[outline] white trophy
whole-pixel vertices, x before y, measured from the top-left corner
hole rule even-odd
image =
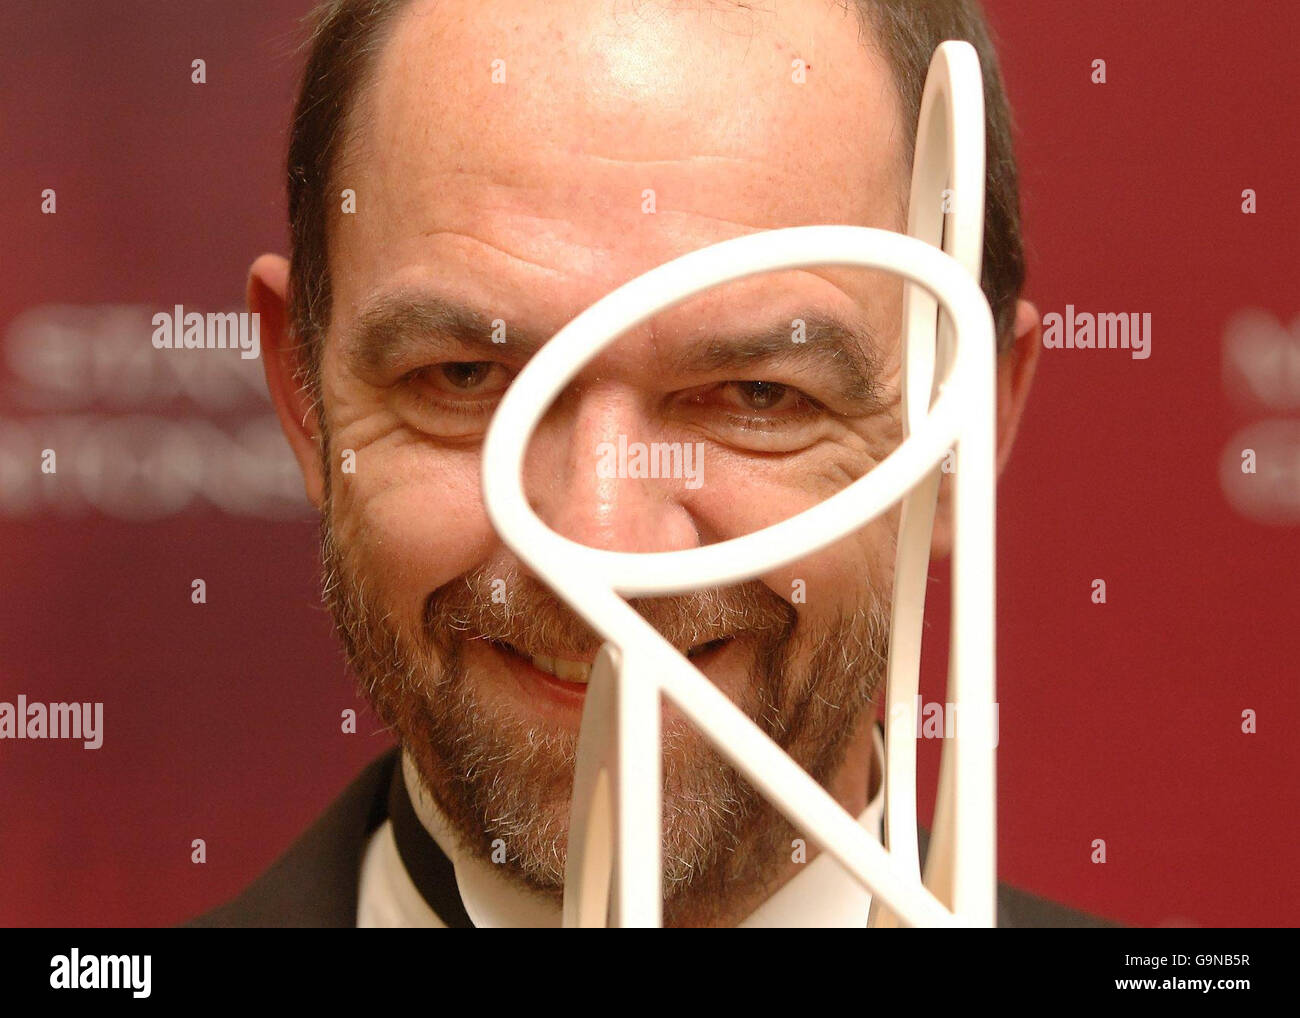
[[[985,725],[963,725],[944,742],[931,842],[922,875],[917,842],[916,710],[927,573],[942,461],[955,450],[952,619],[947,698],[961,717],[995,717],[995,335],[991,310],[979,286],[984,218],[985,134],[981,71],[973,46],[950,40],[934,52],[919,114],[907,234],[849,225],[808,226],[759,232],[690,252],[621,286],[570,321],[532,358],[503,398],[487,435],[483,457],[483,488],[489,518],[505,544],[605,640],[591,671],[578,746],[564,892],[565,926],[659,926],[661,922],[661,698],[667,698],[763,796],[872,894],[871,926],[995,926],[995,741]],[[888,457],[844,490],[794,517],[741,538],[681,551],[638,554],[591,549],[560,536],[535,516],[523,491],[523,464],[529,439],[547,407],[590,360],[630,329],[708,288],[760,273],[827,265],[894,271],[906,280],[901,338],[903,442]],[[841,539],[891,508],[901,502],[887,679],[884,845],[865,828],[623,600],[745,582]]]

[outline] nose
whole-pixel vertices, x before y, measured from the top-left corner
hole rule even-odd
[[[564,392],[539,425],[525,460],[525,490],[537,515],[560,535],[588,547],[619,552],[656,552],[688,549],[700,545],[699,530],[685,502],[695,483],[690,471],[697,470],[700,447],[677,438],[679,456],[632,391],[618,384],[597,384]]]

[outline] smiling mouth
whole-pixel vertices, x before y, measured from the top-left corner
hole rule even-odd
[[[527,662],[540,671],[564,682],[585,685],[589,683],[592,665],[592,661],[581,661],[550,655],[526,653],[503,641],[492,640],[487,641],[501,651],[509,653]],[[734,637],[728,636],[696,645],[688,650],[685,656],[692,661],[705,657],[729,642]]]

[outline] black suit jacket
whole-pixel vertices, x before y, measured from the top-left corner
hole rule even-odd
[[[327,810],[271,867],[235,899],[185,924],[192,928],[231,927],[315,927],[352,928],[356,927],[360,866],[369,837],[389,815],[390,790],[400,777],[399,750],[395,747],[371,763]],[[1061,906],[1000,883],[997,894],[999,928],[1036,927],[1108,927],[1116,924]],[[927,832],[920,831],[920,849],[924,858]],[[447,893],[455,895],[453,876]]]

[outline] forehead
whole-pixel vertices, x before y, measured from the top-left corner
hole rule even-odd
[[[435,287],[507,318],[526,316],[534,327],[554,330],[611,289],[672,257],[730,237],[787,226],[845,222],[900,230],[905,161],[893,82],[880,56],[860,38],[854,4],[776,0],[757,10],[731,3],[629,2],[625,0],[426,0],[409,5],[394,21],[356,106],[334,183],[357,191],[357,214],[336,216],[331,241],[336,325],[343,325],[383,292]],[[804,301],[832,304],[863,288],[866,272],[829,268],[780,274],[721,287],[731,308],[769,303],[796,289]],[[711,301],[704,296],[690,303],[697,312]]]

